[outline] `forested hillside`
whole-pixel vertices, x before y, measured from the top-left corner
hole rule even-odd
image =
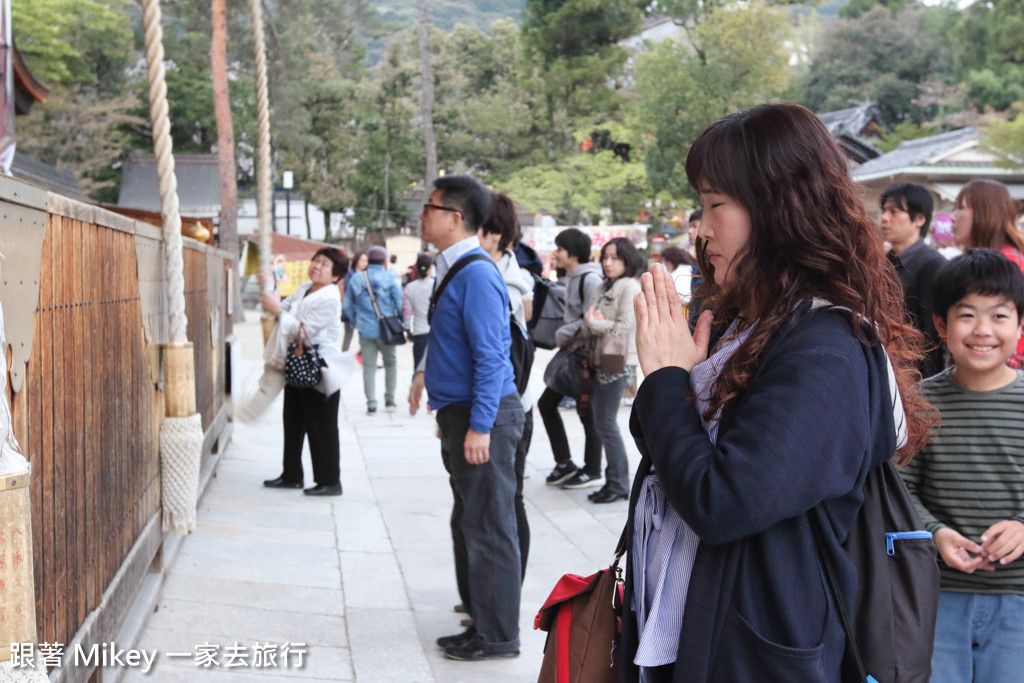
[[[510,18],[519,23],[526,0],[431,0],[428,6],[428,18],[433,25],[444,30],[450,30],[458,23],[488,29],[494,20]],[[416,20],[416,4],[410,0],[379,0],[373,5],[381,19],[386,22],[395,22],[404,26],[412,26]]]

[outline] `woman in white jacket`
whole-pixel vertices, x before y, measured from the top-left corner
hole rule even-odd
[[[278,478],[264,481],[266,488],[303,488],[302,448],[308,435],[315,486],[304,490],[305,495],[340,495],[342,491],[340,480],[340,452],[338,426],[340,390],[345,378],[342,355],[339,348],[341,299],[337,283],[343,278],[348,266],[346,257],[336,248],[324,247],[317,252],[310,263],[309,278],[291,296],[278,303],[271,294],[264,293],[262,303],[264,310],[278,317],[278,337],[282,341],[275,345],[268,365],[283,367],[282,348],[298,337],[301,324],[310,344],[317,345],[325,363],[320,384],[312,388],[285,386],[283,415],[284,433],[283,471]]]
[[[601,262],[606,279],[592,294],[582,328],[587,335],[595,338],[595,355],[597,366],[592,386],[591,405],[595,431],[601,440],[607,461],[605,484],[600,490],[590,495],[589,499],[595,503],[609,503],[627,499],[630,488],[630,477],[627,456],[617,421],[617,415],[625,389],[633,381],[638,363],[635,339],[636,323],[632,300],[641,290],[636,278],[643,270],[643,260],[633,244],[626,238],[618,237],[606,242],[601,253]],[[602,356],[601,351],[616,351],[615,355]]]

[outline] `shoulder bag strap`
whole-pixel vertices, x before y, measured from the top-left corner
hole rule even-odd
[[[442,293],[453,278],[459,271],[473,261],[485,260],[490,261],[493,265],[493,259],[488,255],[476,253],[472,253],[457,261],[448,271],[443,279],[431,297],[430,308],[431,315],[438,302]]]
[[[370,299],[374,309],[377,319],[380,320],[382,319],[382,315],[377,305],[374,294],[368,274],[366,270],[364,270],[363,273]]]
[[[836,603],[839,614],[847,639],[850,654],[854,661],[859,679],[863,683],[876,683],[874,678],[867,675],[862,656],[855,638],[854,631],[845,602],[841,593],[837,578],[832,564],[824,549],[823,540],[823,533],[817,517],[812,509],[808,515],[810,519],[811,527],[831,592]]]

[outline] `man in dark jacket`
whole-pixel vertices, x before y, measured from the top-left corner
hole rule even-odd
[[[944,257],[925,243],[923,238],[927,233],[932,214],[933,200],[927,189],[915,183],[899,183],[888,188],[881,197],[881,230],[883,238],[892,245],[888,257],[895,267],[903,285],[905,308],[913,325],[925,335],[925,353],[918,367],[923,379],[936,374],[944,368],[944,351],[933,321],[931,297],[931,287],[936,272],[947,261]]]

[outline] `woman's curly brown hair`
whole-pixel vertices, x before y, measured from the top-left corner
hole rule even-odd
[[[739,317],[741,331],[757,320],[749,336],[726,362],[712,390],[706,417],[711,418],[720,407],[727,415],[731,401],[747,389],[773,339],[788,322],[798,301],[815,296],[853,310],[852,333],[867,344],[882,342],[890,356],[906,411],[909,442],[899,455],[904,463],[924,444],[937,419],[937,411],[922,399],[917,387],[920,377],[915,368],[924,337],[906,321],[901,287],[894,269],[885,257],[881,240],[847,171],[846,159],[816,115],[797,104],[761,104],[717,121],[702,132],[689,151],[686,163],[687,178],[696,191],[724,193],[742,206],[750,216],[751,234],[746,246],[732,259],[728,285],[720,288],[714,281],[714,267],[706,258],[703,243],[697,249],[704,280],[695,295],[715,312],[715,330],[720,332]]]

